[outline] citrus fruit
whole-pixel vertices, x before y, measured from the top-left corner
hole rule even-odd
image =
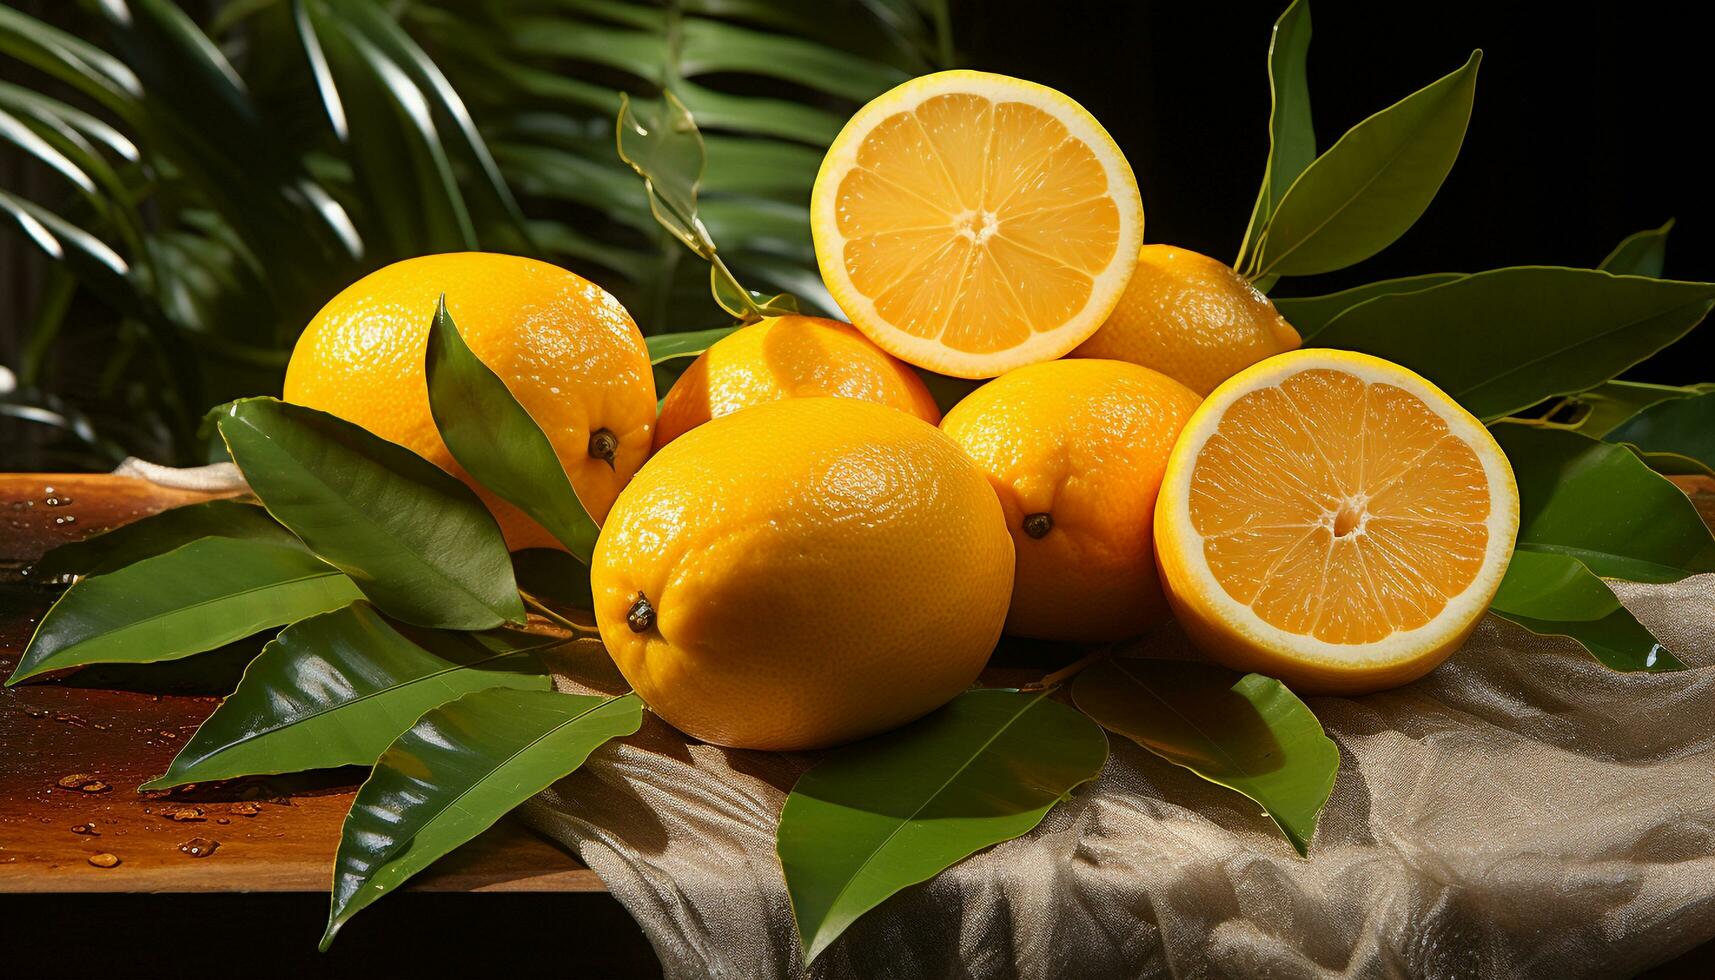
[[[874,99],[850,119],[825,155],[813,188],[811,226],[822,278],[847,317],[883,349],[918,367],[965,378],[992,377],[1015,367],[1060,357],[1090,335],[1110,312],[1131,274],[1142,238],[1143,209],[1134,175],[1119,149],[1093,116],[1068,97],[1050,88],[1011,77],[974,71],[947,71],[913,79]]]
[[[1192,641],[1210,657],[1235,669],[1261,672],[1308,693],[1361,693],[1395,686],[1427,673],[1449,655],[1473,629],[1496,592],[1512,553],[1520,511],[1510,463],[1483,425],[1427,380],[1400,366],[1364,354],[1314,349],[1278,355],[1246,369],[1217,388],[1192,416],[1170,458],[1154,518],[1157,555],[1170,604]]]
[[[1000,633],[1013,583],[1012,548],[996,497],[973,462],[933,426],[903,412],[860,400],[818,397],[770,401],[698,426],[662,449],[619,496],[597,541],[591,573],[594,610],[603,641],[622,673],[655,712],[687,734],[716,744],[755,749],[798,750],[837,744],[895,727],[937,708],[976,680]]]
[[[430,413],[424,367],[427,336],[438,299],[444,292],[449,310],[472,352],[499,376],[548,437],[585,507],[600,522],[617,494],[650,454],[656,405],[650,359],[642,337],[625,309],[599,286],[556,266],[523,258],[489,253],[450,253],[403,260],[369,274],[332,298],[303,331],[290,358],[284,385],[284,400],[329,412],[414,451],[469,483],[494,513],[510,548],[559,547],[552,536],[524,513],[469,479],[441,439]]]
[[[1276,310],[1270,300],[1230,266],[1198,253],[1168,245],[1146,245],[1141,249],[1135,273],[1104,325],[1074,350],[1072,356],[1119,359],[1151,367],[1206,395],[1231,375],[1268,356],[1297,348],[1301,341],[1297,332]]]
[[[939,422],[941,412],[917,373],[874,345],[848,324],[816,317],[792,315],[765,319],[735,331],[702,353],[672,387],[662,404],[654,441],[658,448],[695,426],[754,404],[791,397],[832,396],[863,399],[907,411],[932,424]]]
[[[1183,385],[1157,372],[1125,362],[1092,359],[1054,361],[1017,369],[982,386],[949,411],[941,428],[982,467],[997,492],[1015,547],[1017,570],[1005,631],[1017,635],[1053,640],[1091,642],[1115,640],[1139,634],[1166,614],[1152,548],[1152,521],[1158,488],[1174,441],[1201,399]]]

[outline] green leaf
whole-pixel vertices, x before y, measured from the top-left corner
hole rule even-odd
[[[1512,267],[1482,272],[1413,292],[1379,296],[1339,314],[1316,335],[1317,345],[1357,350],[1387,358],[1425,375],[1480,418],[1490,421],[1531,406],[1547,398],[1593,388],[1687,333],[1715,304],[1715,284],[1612,276],[1602,271],[1547,267]]]
[[[141,790],[158,790],[187,783],[351,765],[370,765],[426,711],[473,691],[500,687],[546,692],[551,682],[530,650],[559,643],[555,638],[519,632],[496,634],[501,650],[480,646],[470,634],[444,633],[433,636],[434,653],[402,634],[362,601],[287,627],[250,663],[236,689],[198,729],[162,775],[139,786]]]
[[[213,536],[250,539],[303,550],[297,538],[257,506],[229,500],[214,500],[170,509],[91,537],[52,549],[29,569],[31,578],[48,583],[69,575],[89,576],[111,572],[138,561],[159,555],[201,538]]]
[[[1671,482],[1652,471],[1630,451],[1569,431],[1522,424],[1501,424],[1492,429],[1511,462],[1519,489],[1520,515],[1517,549],[1564,555],[1580,561],[1597,575],[1644,582],[1673,582],[1692,574],[1715,571],[1715,542],[1690,500]]]
[[[969,394],[986,383],[986,379],[966,379],[947,376],[917,368],[913,368],[932,395],[940,411],[944,414]]]
[[[697,195],[706,156],[698,127],[685,105],[669,90],[656,106],[641,108],[627,96],[622,95],[616,129],[619,157],[644,179],[652,212],[659,223],[695,253],[709,260],[716,249],[697,212]]]
[[[552,444],[499,377],[469,349],[447,309],[444,295],[439,301],[428,338],[425,366],[431,411],[438,430],[456,461],[480,483],[520,508],[587,564],[600,530],[579,499]],[[593,454],[596,434],[590,436]]]
[[[1618,671],[1676,671],[1685,666],[1627,611],[1607,585],[1580,561],[1568,555],[1520,550],[1514,555],[1490,611],[1538,635],[1567,637],[1577,642],[1603,664]]]
[[[1708,384],[1680,387],[1623,381],[1608,381],[1592,389],[1569,396],[1566,407],[1581,412],[1566,427],[1595,438],[1604,438],[1620,425],[1651,406],[1667,400],[1686,398],[1715,390],[1715,384]]]
[[[267,397],[236,401],[219,422],[220,433],[252,489],[273,516],[295,532],[317,555],[346,572],[370,600],[390,615],[415,625],[452,629],[485,629],[526,618],[500,530],[477,496],[460,481],[414,453],[329,414]]]
[[[152,663],[201,653],[264,630],[343,606],[360,596],[356,586],[341,572],[300,548],[247,539],[210,536],[110,573],[83,579],[68,589],[44,616],[7,685],[52,670],[94,663]]]
[[[609,740],[634,733],[642,723],[642,703],[635,693],[613,698],[529,691],[488,690],[473,693],[429,711],[387,749],[358,793],[345,822],[336,858],[330,917],[319,947],[325,951],[340,928],[354,915],[445,854],[476,836],[520,803],[581,766],[593,750]]]
[[[516,579],[521,590],[535,598],[585,610],[593,610],[593,597],[590,582],[590,569],[588,565],[565,551],[555,548],[529,548],[513,552],[512,557]]]
[[[656,365],[679,358],[693,358],[700,355],[715,343],[741,328],[745,324],[734,324],[729,326],[697,331],[659,334],[645,338],[652,364]]]
[[[1235,267],[1244,270],[1272,214],[1289,187],[1317,156],[1306,72],[1307,54],[1312,32],[1311,10],[1308,0],[1292,0],[1272,28],[1268,57],[1271,96],[1270,129],[1270,149],[1262,183]]]
[[[1330,294],[1305,297],[1270,297],[1277,311],[1291,323],[1305,342],[1316,336],[1335,318],[1356,306],[1378,297],[1402,293],[1411,293],[1464,278],[1463,273],[1433,273],[1416,276],[1374,282]]]
[[[1715,391],[1683,397],[1663,399],[1646,407],[1615,427],[1604,436],[1605,441],[1633,446],[1658,472],[1715,474]]]
[[[857,918],[903,888],[928,879],[978,850],[1025,834],[1077,786],[1097,776],[1107,758],[1107,743],[1100,728],[1080,713],[1049,698],[1048,692],[969,691],[925,718],[896,732],[835,750],[797,781],[781,812],[777,846],[806,962],[813,960]]]
[[[1278,204],[1260,240],[1254,277],[1310,275],[1341,269],[1376,254],[1408,230],[1429,205],[1457,158],[1470,116],[1481,52],[1477,50],[1463,67],[1354,126],[1298,176]]]
[[[1662,276],[1665,263],[1665,252],[1668,236],[1676,222],[1671,219],[1658,228],[1637,232],[1624,239],[1596,268],[1618,275],[1632,275],[1658,278]]]
[[[1255,673],[1243,674],[1199,662],[1109,657],[1086,670],[1076,681],[1072,692],[1077,706],[1108,729],[1132,739],[1150,752],[1207,780],[1240,793],[1262,806],[1301,856],[1307,855],[1319,816],[1332,791],[1340,759],[1339,751],[1308,707],[1279,681]]]

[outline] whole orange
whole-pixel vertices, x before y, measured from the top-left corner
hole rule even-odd
[[[1299,347],[1302,340],[1296,330],[1277,312],[1271,301],[1235,270],[1213,258],[1185,249],[1159,244],[1142,246],[1135,272],[1105,323],[1070,356],[1124,360],[1160,371],[1204,396],[1230,376],[1266,357]]]
[[[795,397],[830,396],[860,399],[900,409],[934,424],[940,422],[940,410],[922,381],[911,368],[880,349],[849,324],[818,317],[791,315],[765,319],[731,333],[700,355],[673,386],[663,403],[656,431],[657,449],[702,423],[759,403]]]
[[[902,412],[856,399],[818,397],[775,400],[710,421],[664,447],[619,496],[596,544],[590,578],[596,618],[604,644],[623,675],[655,712],[685,733],[719,745],[768,750],[815,749],[878,733],[923,716],[975,682],[1000,634],[1012,588],[1012,548],[995,495],[974,463],[935,427]]]
[[[286,371],[284,400],[331,413],[416,452],[469,483],[493,512],[511,549],[559,546],[548,532],[521,511],[476,484],[456,463],[440,436],[430,413],[424,365],[428,331],[441,294],[470,349],[498,376],[545,433],[590,515],[600,522],[617,495],[650,454],[656,403],[650,359],[642,337],[627,311],[602,288],[558,266],[519,257],[487,253],[450,253],[407,259],[377,270],[340,292],[315,316],[298,340]]]
[[[1163,617],[1166,607],[1153,556],[1152,523],[1157,494],[1173,443],[1200,400],[1194,392],[1159,372],[1121,361],[1080,359],[1052,361],[1013,370],[976,390],[948,412],[941,428],[983,469],[998,494],[1015,547],[1017,567],[1006,630],[1015,635],[1060,641],[1101,642],[1136,636]]]

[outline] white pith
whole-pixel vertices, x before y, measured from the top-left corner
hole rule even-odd
[[[1518,522],[1517,498],[1510,464],[1481,423],[1428,382],[1398,366],[1367,355],[1317,350],[1304,350],[1274,357],[1220,385],[1191,418],[1171,459],[1163,483],[1162,499],[1175,501],[1167,516],[1167,537],[1182,570],[1196,580],[1196,592],[1204,611],[1266,650],[1291,650],[1299,659],[1338,667],[1381,666],[1410,660],[1461,633],[1484,612],[1504,573],[1514,545]],[[1312,636],[1287,631],[1263,620],[1251,607],[1233,598],[1209,570],[1201,536],[1192,524],[1188,503],[1196,461],[1230,405],[1249,392],[1278,385],[1289,377],[1316,368],[1337,371],[1370,383],[1387,383],[1411,393],[1447,424],[1449,432],[1467,444],[1480,462],[1490,490],[1490,509],[1485,524],[1489,535],[1480,569],[1463,591],[1449,598],[1439,613],[1419,628],[1396,631],[1377,641],[1361,643],[1331,643]],[[1369,514],[1363,512],[1353,533],[1362,533]],[[1323,519],[1331,525],[1337,514],[1330,510]]]
[[[947,71],[914,79],[877,98],[852,117],[830,147],[819,172],[812,197],[812,232],[823,281],[847,317],[882,348],[915,365],[963,377],[992,377],[1015,367],[1059,357],[1093,334],[1116,305],[1134,269],[1142,241],[1142,204],[1133,173],[1113,140],[1089,113],[1062,93],[1030,82],[981,72]],[[922,338],[901,329],[879,315],[873,300],[859,291],[851,281],[843,260],[847,238],[839,230],[836,212],[837,191],[843,178],[856,164],[858,152],[871,131],[886,118],[913,110],[930,98],[950,94],[977,95],[996,103],[1015,102],[1038,108],[1065,125],[1072,136],[1087,145],[1102,166],[1107,180],[1107,193],[1117,204],[1119,227],[1114,255],[1100,272],[1092,275],[1091,292],[1083,307],[1058,328],[1034,332],[1020,345],[986,354],[958,351],[951,353],[967,364],[954,366],[938,337]],[[949,230],[980,244],[993,235],[997,225],[994,213],[969,211],[956,215]]]

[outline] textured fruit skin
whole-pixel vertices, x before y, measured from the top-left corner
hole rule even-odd
[[[470,349],[500,378],[547,435],[580,498],[597,522],[650,453],[656,407],[653,375],[643,338],[626,310],[599,286],[557,266],[519,257],[488,253],[450,253],[406,259],[373,272],[336,295],[312,320],[298,340],[285,375],[284,400],[331,413],[416,452],[469,483],[497,517],[510,548],[560,547],[551,535],[521,511],[477,485],[457,464],[441,439],[430,414],[424,366],[427,338],[438,298],[445,293],[448,308]],[[612,466],[588,453],[591,433],[605,427],[619,439]]]
[[[1433,385],[1404,368],[1370,355],[1346,351],[1309,349],[1282,354],[1251,366],[1216,388],[1191,417],[1169,460],[1155,514],[1156,557],[1171,612],[1195,647],[1215,661],[1234,670],[1260,673],[1283,681],[1299,694],[1357,695],[1391,689],[1424,676],[1449,657],[1474,630],[1498,588],[1515,540],[1518,523],[1518,498],[1515,478],[1503,452],[1482,424]],[[1196,464],[1198,433],[1217,422],[1231,395],[1250,390],[1276,372],[1301,366],[1346,368],[1356,373],[1377,369],[1413,379],[1452,416],[1465,420],[1474,439],[1483,440],[1499,462],[1497,503],[1503,513],[1494,532],[1506,550],[1489,586],[1474,596],[1474,610],[1465,621],[1436,641],[1388,663],[1337,663],[1314,660],[1272,643],[1268,638],[1224,617],[1193,571],[1202,544],[1186,531],[1188,524],[1175,518],[1187,507],[1189,476]]]
[[[1267,357],[1300,347],[1301,337],[1263,294],[1232,268],[1208,256],[1170,245],[1143,245],[1135,271],[1119,301],[1102,326],[1069,356],[1123,360],[1156,369],[1204,396],[1239,371]]]
[[[999,498],[1016,551],[1017,569],[1006,631],[1014,635],[1072,642],[1105,642],[1138,635],[1160,620],[1166,611],[1154,559],[1152,520],[1159,486],[1172,445],[1201,399],[1185,386],[1157,372],[1121,361],[1088,359],[1053,361],[1014,370],[979,388],[950,410],[941,427],[986,473]],[[1038,539],[1026,530],[1027,517],[1048,513],[1053,526]]]
[[[851,325],[824,318],[796,315],[763,319],[738,330],[713,345],[693,362],[665,397],[656,429],[655,442],[657,449],[697,425],[753,405],[793,397],[834,396],[866,400],[908,412],[934,425],[940,421],[940,410],[920,378],[910,368],[877,347]]]
[[[975,681],[1000,634],[1013,582],[1012,546],[995,496],[975,465],[934,427],[905,413],[863,401],[837,398],[804,398],[768,402],[701,425],[662,449],[619,496],[597,541],[591,573],[595,612],[603,641],[619,669],[654,711],[687,734],[715,744],[755,749],[796,750],[836,745],[895,727],[939,707]],[[655,609],[653,625],[637,633],[627,619],[641,593]]]

